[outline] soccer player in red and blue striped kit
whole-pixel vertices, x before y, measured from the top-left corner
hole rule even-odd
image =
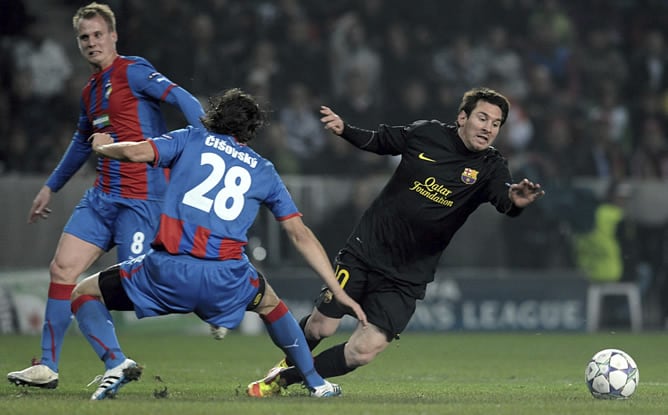
[[[160,207],[169,177],[169,171],[163,168],[99,158],[97,164],[97,177],[93,187],[87,190],[65,226],[50,266],[50,281],[42,334],[42,358],[26,369],[8,374],[9,381],[16,384],[47,388],[57,388],[60,354],[65,334],[72,320],[70,296],[78,277],[84,272],[103,254],[116,246],[119,261],[138,257],[146,252],[157,229]],[[191,125],[201,126],[202,107],[196,98],[161,74],[144,58],[133,56],[121,56],[117,53],[116,44],[118,38],[114,13],[107,5],[93,2],[78,9],[72,19],[80,52],[94,71],[82,91],[77,129],[68,148],[57,166],[33,201],[27,222],[32,223],[41,218],[46,219],[51,211],[49,205],[53,193],[58,192],[87,161],[92,152],[88,138],[94,133],[108,133],[117,142],[135,142],[167,132],[166,124],[159,105],[164,101],[178,107]]]
[[[338,284],[324,248],[304,222],[285,185],[272,164],[246,145],[264,123],[264,113],[251,96],[238,89],[232,89],[210,99],[210,106],[202,120],[206,128],[188,127],[137,143],[114,143],[109,134],[95,134],[92,138],[94,150],[105,157],[170,168],[173,174],[167,190],[160,217],[159,231],[148,253],[88,277],[76,286],[72,294],[72,308],[83,334],[105,365],[106,371],[91,400],[99,400],[115,395],[121,386],[139,377],[141,369],[134,360],[128,359],[121,350],[108,310],[134,311],[138,318],[178,313],[193,313],[223,333],[238,326],[247,309],[260,314],[272,340],[294,363],[311,395],[320,398],[341,395],[339,386],[325,381],[314,369],[312,356],[302,330],[288,309],[244,253],[248,230],[254,222],[260,206],[266,206],[280,223],[295,246],[341,304],[347,307],[365,326],[366,317],[359,304],[350,298]]]

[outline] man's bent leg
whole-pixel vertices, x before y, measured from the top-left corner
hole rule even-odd
[[[67,233],[63,233],[57,247],[55,255],[50,265],[50,276],[51,280],[44,319],[42,335],[42,352],[41,363],[47,366],[57,373],[63,343],[65,335],[72,321],[70,298],[71,292],[75,285],[77,278],[97,260],[105,252],[98,247]]]
[[[314,388],[323,384],[325,380],[313,369],[313,359],[302,331],[297,322],[284,303],[275,293],[272,287],[266,282],[265,291],[260,306],[257,310],[261,317],[274,343],[281,348],[289,359],[294,362],[297,368],[301,373],[308,387]]]
[[[323,339],[332,335],[337,331],[341,319],[328,317],[321,313],[315,308],[312,313],[302,318],[299,322],[300,327],[304,333],[308,346],[311,351],[315,349]],[[286,356],[284,367],[289,367],[295,364]]]
[[[82,281],[75,289],[72,298],[72,311],[76,317],[80,329],[85,338],[91,345],[100,359],[104,362],[106,369],[116,367],[126,359],[120,348],[113,324],[113,319],[106,306],[102,303],[98,280],[98,273]]]
[[[50,282],[44,318],[41,341],[42,356],[38,363],[21,371],[11,372],[7,375],[9,381],[16,384],[46,388],[55,388],[58,384],[58,367],[64,338],[72,320],[70,296],[79,275],[91,266],[93,262],[103,254],[103,250],[72,235],[63,233],[57,247],[55,255],[50,265]]]
[[[99,273],[82,281],[74,290],[72,297],[72,311],[76,317],[81,331],[100,359],[104,362],[106,370],[98,387],[91,397],[91,400],[100,400],[114,396],[122,386],[131,381],[137,380],[141,376],[142,368],[138,366],[136,362],[126,357],[121,350],[115,331],[112,317],[101,299],[102,295],[99,286]],[[111,269],[104,272],[118,273],[118,269]]]
[[[370,324],[364,329],[360,324],[353,333],[348,342],[339,344],[331,347],[314,357],[314,366],[317,372],[325,378],[345,375],[358,367],[369,363],[381,352],[389,345],[385,332],[372,324]],[[286,385],[297,383],[301,381],[298,373],[292,369],[287,369],[280,374]]]

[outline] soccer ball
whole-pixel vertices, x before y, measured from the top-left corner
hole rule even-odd
[[[639,379],[639,373],[638,368],[634,360],[628,354],[621,350],[615,349],[604,349],[595,354],[588,363],[585,372],[585,380],[589,390],[595,398],[604,399],[625,399],[630,397],[635,391],[637,387]]]

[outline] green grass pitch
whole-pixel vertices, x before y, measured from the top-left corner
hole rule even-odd
[[[184,415],[207,414],[284,414],[288,415],[399,414],[540,414],[668,414],[668,337],[665,333],[537,334],[472,334],[455,333],[431,334],[407,332],[372,363],[345,376],[332,379],[343,387],[343,397],[321,400],[311,398],[297,385],[291,387],[289,396],[253,400],[245,395],[245,385],[261,376],[282,356],[266,335],[248,336],[233,333],[221,342],[207,337],[157,334],[124,334],[119,330],[120,340],[126,354],[145,367],[142,378],[125,386],[115,399],[93,402],[88,400],[95,387],[85,387],[97,374],[103,373],[103,366],[81,335],[68,335],[64,348],[59,387],[53,390],[18,387],[5,381],[0,388],[0,414],[57,415],[85,414],[104,415],[134,414]],[[596,352],[605,348],[620,348],[636,359],[640,373],[639,388],[630,399],[623,401],[597,401],[589,393],[584,382],[584,372],[587,361]],[[1,335],[0,340],[0,373],[21,369],[39,352],[39,337]],[[325,341],[324,346],[343,341],[343,336]]]

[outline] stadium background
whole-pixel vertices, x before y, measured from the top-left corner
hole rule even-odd
[[[668,5],[665,1],[593,0],[416,1],[380,0],[344,1],[116,0],[108,2],[116,12],[120,54],[145,56],[164,74],[200,97],[237,85],[258,95],[271,109],[271,125],[252,146],[272,160],[284,177],[305,217],[332,256],[350,231],[360,210],[381,187],[397,160],[367,155],[324,133],[318,121],[317,106],[329,104],[351,123],[372,129],[379,123],[405,124],[420,118],[454,119],[460,94],[471,86],[488,85],[508,95],[512,103],[511,116],[497,142],[517,178],[527,176],[543,184],[549,195],[516,220],[506,219],[487,206],[479,209],[455,238],[410,328],[422,330],[586,330],[586,294],[591,278],[578,265],[578,237],[592,231],[595,210],[607,199],[609,185],[616,184],[615,201],[623,197],[625,217],[617,237],[622,249],[623,274],[608,277],[638,284],[643,300],[643,327],[650,330],[665,330],[668,302],[666,278],[666,242],[668,226],[668,54],[666,46]],[[24,222],[32,199],[68,145],[76,120],[79,92],[90,72],[78,53],[71,27],[71,14],[88,1],[0,0],[0,132],[3,138],[0,143],[0,332],[38,332],[48,276],[47,267],[64,223],[84,190],[93,182],[92,162],[52,199],[54,213],[48,221],[29,226]],[[252,230],[249,252],[299,317],[307,311],[319,285],[270,217],[263,215]],[[606,304],[607,326],[627,327],[628,313],[624,303],[614,298]],[[182,116],[166,108],[171,128],[183,125]],[[98,269],[113,263],[113,252],[94,266]],[[244,329],[257,331],[257,323],[248,321]]]

